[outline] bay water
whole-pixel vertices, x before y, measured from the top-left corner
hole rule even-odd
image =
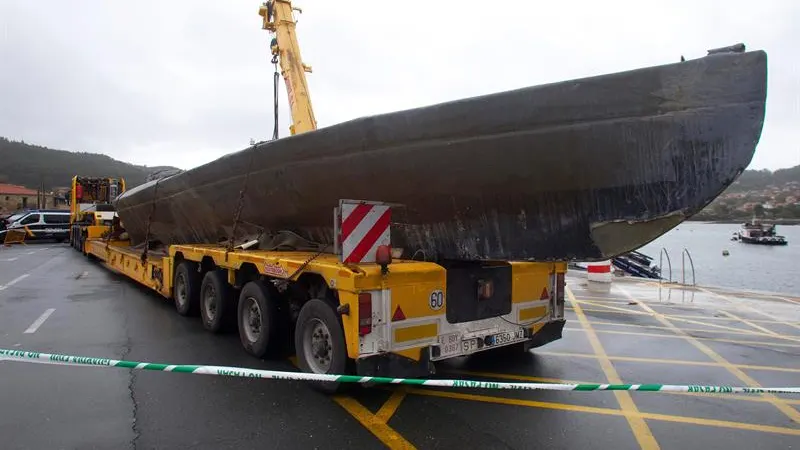
[[[747,290],[776,292],[800,297],[800,225],[777,225],[777,234],[785,236],[788,241],[787,246],[771,246],[748,244],[732,241],[730,237],[741,228],[741,224],[721,224],[698,222],[685,222],[674,229],[638,250],[654,259],[654,264],[659,266],[659,255],[665,248],[671,258],[672,270],[672,281],[685,281],[690,284],[692,276],[688,258],[682,258],[683,249],[687,249],[694,263],[696,284],[703,286],[715,286]],[[669,277],[666,257],[663,257],[662,275],[665,279]],[[724,250],[729,251],[729,256],[722,255]],[[682,264],[685,270],[682,275]]]

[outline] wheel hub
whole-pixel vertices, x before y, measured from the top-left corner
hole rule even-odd
[[[314,324],[304,337],[304,350],[306,353],[306,358],[315,373],[327,373],[330,368],[333,356],[333,348],[330,333],[326,325],[319,320],[315,320]]]
[[[244,301],[247,301],[245,316],[243,322],[245,333],[249,341],[254,342],[260,338],[262,324],[260,307],[254,298],[248,298]]]
[[[205,300],[204,304],[207,316],[210,320],[214,320],[216,313],[217,309],[217,305],[214,301],[216,294],[215,290],[212,286],[208,286],[205,293]]]
[[[186,284],[182,276],[180,276],[177,280],[177,299],[180,304],[184,304],[186,297]]]

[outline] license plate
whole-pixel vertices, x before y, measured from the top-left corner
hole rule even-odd
[[[440,351],[440,356],[445,357],[455,355],[460,353],[461,347],[461,337],[460,333],[450,333],[452,334],[443,335],[439,336],[438,339]]]
[[[438,338],[440,353],[440,357],[444,358],[457,355],[464,355],[476,352],[479,348],[479,340],[484,341],[484,338],[477,338],[461,339],[461,334],[457,332],[439,336]],[[499,346],[524,339],[524,330],[521,329],[516,331],[499,333],[491,335],[492,338],[486,345],[490,347]]]
[[[495,334],[493,339],[494,345],[502,345],[519,340],[524,338],[524,330],[518,330],[514,332],[507,332]]]
[[[462,351],[465,353],[470,353],[478,349],[478,339],[474,338],[472,339],[467,339],[462,341]]]

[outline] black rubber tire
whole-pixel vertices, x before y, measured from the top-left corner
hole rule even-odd
[[[295,338],[295,348],[297,355],[298,364],[303,372],[314,373],[307,359],[307,355],[303,345],[304,335],[309,332],[314,320],[319,320],[326,326],[330,334],[332,347],[332,354],[330,368],[326,373],[335,374],[346,374],[348,358],[345,338],[342,324],[339,317],[330,302],[313,298],[306,303],[301,308],[296,325]],[[318,391],[328,394],[334,394],[342,391],[345,387],[342,383],[332,382],[310,382],[311,386]]]
[[[183,260],[179,263],[175,270],[175,276],[173,282],[173,292],[172,294],[177,313],[183,316],[196,316],[198,311],[201,281],[197,263]],[[179,296],[179,288],[181,283],[185,284],[185,296]]]
[[[226,316],[232,313],[230,306],[232,302],[231,299],[231,288],[228,283],[225,271],[217,270],[213,270],[206,273],[201,284],[200,293],[200,304],[201,320],[204,328],[213,333],[218,333],[222,331],[226,321]],[[214,304],[215,310],[213,317],[208,317],[206,303]],[[209,289],[213,289],[213,295],[210,295]]]
[[[280,341],[278,317],[278,293],[274,287],[259,280],[247,282],[240,292],[237,313],[237,326],[242,346],[247,353],[259,358],[275,353],[280,345]],[[261,314],[261,331],[257,340],[251,340],[247,333],[246,327],[250,326],[246,322],[247,318],[245,314],[248,310],[249,299],[255,301]]]

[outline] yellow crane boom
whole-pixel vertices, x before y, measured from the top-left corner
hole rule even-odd
[[[277,57],[281,68],[281,73],[285,81],[293,123],[289,126],[292,135],[317,129],[305,73],[311,73],[311,67],[302,62],[299,45],[295,32],[296,24],[293,15],[293,11],[303,12],[298,8],[293,7],[290,0],[271,0],[262,4],[259,10],[259,14],[262,18],[262,28],[275,34],[271,46],[273,57]]]

